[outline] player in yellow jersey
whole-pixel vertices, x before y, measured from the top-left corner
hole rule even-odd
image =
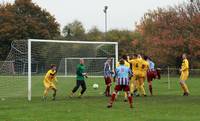
[[[129,58],[128,56],[128,62],[129,62],[131,66],[132,72],[134,74],[130,81],[130,91],[133,96],[133,92],[134,93],[136,93],[134,95],[136,95],[138,84],[137,82],[138,78],[138,73],[139,69],[137,65],[138,65],[138,61],[141,59],[137,58],[137,54],[133,54],[132,57]]]
[[[145,96],[146,96],[146,93],[144,87],[144,82],[146,78],[147,72],[147,71],[149,68],[149,63],[147,62],[147,58],[149,57],[145,56],[144,56],[142,60],[141,58],[138,62],[138,69],[139,67],[138,76],[138,85],[139,89],[138,87],[140,94],[140,95]]]
[[[180,71],[181,72],[180,79],[180,85],[184,93],[183,96],[188,96],[189,94],[189,90],[186,83],[185,82],[187,79],[188,81],[189,71],[189,62],[188,62],[186,54],[184,54],[183,53],[182,58],[183,59]]]
[[[53,90],[53,96],[52,100],[55,100],[57,89],[54,83],[57,82],[56,73],[56,65],[52,64],[51,67],[50,71],[49,69],[45,76],[43,81],[45,89],[44,92],[44,99],[46,100],[48,93],[48,92],[50,89]]]

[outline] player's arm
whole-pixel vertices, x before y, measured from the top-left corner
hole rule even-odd
[[[135,60],[131,60],[129,56],[127,56],[127,59],[128,63],[131,63]]]
[[[183,61],[183,62],[182,66],[181,71],[184,71],[188,69],[189,67],[188,61]]]
[[[130,78],[133,76],[133,73],[129,67],[128,71],[129,75],[129,79]]]
[[[117,77],[118,71],[117,67],[114,71],[113,75],[112,73],[113,77],[113,82],[115,82]]]
[[[54,73],[49,73],[49,76],[52,80],[53,81],[57,83],[58,81],[56,76],[56,72]]]
[[[54,75],[54,80],[57,84],[58,80],[56,76],[55,77]]]
[[[79,68],[81,75],[87,78],[88,78],[88,73],[86,72],[84,72],[86,71]]]
[[[105,62],[104,67],[104,75],[106,75],[107,64]]]
[[[51,78],[50,71],[48,71],[45,76],[45,80],[48,82],[50,82]]]

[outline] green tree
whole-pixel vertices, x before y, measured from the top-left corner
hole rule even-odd
[[[134,32],[132,31],[126,30],[122,30],[115,29],[108,31],[106,34],[106,41],[114,41],[119,42],[119,56],[126,54],[132,53],[134,50],[134,48],[133,48],[131,43],[133,39]]]
[[[73,40],[85,40],[85,29],[83,25],[80,21],[76,20],[74,21],[73,22],[66,25],[63,29],[63,33],[65,38]]]
[[[101,32],[95,25],[94,27],[90,29],[88,33],[86,35],[87,40],[90,41],[102,41],[104,38],[103,32]]]
[[[59,37],[60,35],[59,25],[51,14],[45,10],[42,9],[37,5],[30,0],[17,0],[12,4],[4,4],[0,5],[0,50],[6,50],[4,51],[0,51],[1,56],[1,60],[4,60],[6,56],[8,53],[10,44],[13,40],[26,39],[32,38],[37,39],[53,39]]]

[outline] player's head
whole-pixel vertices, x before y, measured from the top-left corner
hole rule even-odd
[[[182,55],[182,59],[186,59],[187,57],[186,53],[183,53]]]
[[[145,60],[149,59],[148,58],[148,56],[144,55],[143,58]]]
[[[56,70],[56,65],[55,64],[51,64],[51,68],[52,70]]]
[[[122,59],[127,60],[127,55],[123,55],[122,58]]]
[[[82,57],[80,60],[80,64],[84,64],[84,59]]]
[[[120,65],[124,65],[124,59],[120,59],[119,63]]]
[[[107,58],[107,62],[110,63],[111,63],[111,57],[109,55]]]
[[[139,54],[138,53],[137,58],[142,58],[141,54]]]
[[[152,59],[148,56],[147,60],[152,61]]]
[[[134,59],[137,58],[137,54],[132,54],[132,58]]]

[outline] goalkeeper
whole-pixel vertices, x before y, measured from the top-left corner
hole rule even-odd
[[[56,73],[56,65],[52,64],[51,67],[51,69],[47,72],[43,81],[45,89],[44,92],[44,100],[46,100],[48,93],[48,92],[51,88],[53,91],[53,96],[52,100],[55,100],[57,89],[54,83],[55,82],[57,82]]]
[[[77,91],[80,86],[82,87],[81,94],[80,92],[79,97],[82,97],[83,94],[86,90],[86,85],[84,77],[88,78],[87,77],[87,73],[85,73],[85,70],[84,59],[80,59],[80,64],[77,65],[76,76],[77,74],[76,79],[76,85],[73,89],[71,94],[70,97],[73,97],[74,93]]]

